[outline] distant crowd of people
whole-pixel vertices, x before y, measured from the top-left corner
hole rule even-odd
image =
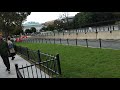
[[[7,39],[3,39],[3,37],[4,36],[0,35],[0,55],[3,60],[3,62],[6,67],[6,72],[7,70],[9,74],[10,72],[10,64],[9,57],[12,57],[11,61],[12,60],[14,60],[16,53],[15,49],[14,48],[14,43],[12,41],[10,36],[7,37]]]

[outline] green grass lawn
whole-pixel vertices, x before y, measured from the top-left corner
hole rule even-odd
[[[55,54],[59,53],[60,57],[61,68],[62,72],[62,77],[69,78],[120,78],[120,50],[105,49],[93,48],[89,48],[77,46],[58,45],[56,44],[48,44],[30,43],[16,43],[16,45],[18,45],[30,48],[30,49],[37,50],[39,49],[42,52],[55,55]]]

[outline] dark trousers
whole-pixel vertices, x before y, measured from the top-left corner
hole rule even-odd
[[[13,58],[16,54],[17,53],[15,53],[10,53],[10,56],[8,56]]]
[[[7,68],[8,71],[10,69],[10,65],[9,58],[7,56],[1,55],[2,58],[4,63]]]

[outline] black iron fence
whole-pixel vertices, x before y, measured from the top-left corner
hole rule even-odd
[[[22,42],[33,43],[44,43],[55,44],[59,44],[72,45],[79,46],[77,45],[88,47],[103,48],[109,48],[116,49],[120,49],[119,44],[120,46],[120,39],[60,39],[62,38],[57,39],[53,38],[55,39],[41,38],[36,38],[32,39],[33,38],[29,39],[26,39]]]
[[[55,56],[47,54],[40,52],[40,50],[37,51],[31,50],[27,48],[19,46],[16,46],[16,49],[17,53],[21,55],[33,64],[30,65],[22,66],[20,69],[17,64],[15,65],[16,69],[17,77],[20,78],[50,78],[59,77],[61,74],[61,70],[60,63],[59,54],[55,55]]]

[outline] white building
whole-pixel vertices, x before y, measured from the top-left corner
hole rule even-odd
[[[40,32],[40,29],[45,25],[41,24],[37,23],[39,22],[28,22],[24,24],[22,24],[23,26],[23,31],[25,32],[26,29],[30,29],[31,27],[35,27],[36,28],[36,32]]]

